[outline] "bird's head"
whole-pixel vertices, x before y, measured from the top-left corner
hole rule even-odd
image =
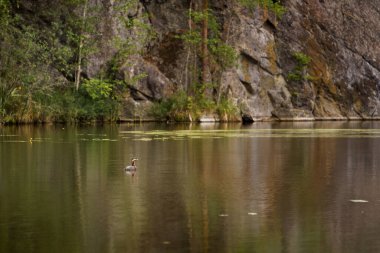
[[[136,161],[137,161],[139,160],[135,158],[134,157],[131,161],[132,166],[134,166]]]

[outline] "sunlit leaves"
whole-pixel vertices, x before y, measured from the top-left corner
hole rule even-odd
[[[82,83],[83,87],[92,99],[107,98],[109,97],[113,89],[113,84],[110,82],[106,80],[96,79],[88,79],[90,80],[86,80]]]

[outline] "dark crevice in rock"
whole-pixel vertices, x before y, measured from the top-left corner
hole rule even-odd
[[[254,95],[254,91],[252,86],[251,83],[248,82],[243,80],[239,79],[241,83],[242,83],[246,90],[250,95]]]
[[[276,29],[276,26],[268,19],[264,22],[263,27],[264,29],[271,33],[275,33]]]
[[[265,67],[260,64],[259,65],[258,64],[259,68],[266,72],[268,74],[272,76],[277,74],[279,74],[275,72],[270,70],[269,69]],[[265,59],[269,59],[264,57],[263,57]]]
[[[132,98],[136,101],[142,101],[147,99],[148,100],[154,102],[155,102],[158,100],[153,97],[147,94],[142,91],[139,90],[135,87],[131,85],[127,85],[127,86],[130,91]]]
[[[259,61],[253,57],[248,53],[244,51],[241,51],[240,54],[250,62],[253,64],[258,65],[259,63]]]
[[[272,111],[271,113],[272,117],[273,118],[277,120],[280,120],[280,117],[278,116],[276,111]]]
[[[274,72],[265,67],[260,64],[259,60],[258,60],[253,57],[248,53],[244,51],[242,51],[240,52],[243,57],[249,61],[252,65],[256,65],[261,69],[263,70],[270,75],[273,75],[277,73],[272,73]],[[268,59],[270,58],[262,57],[262,59]]]
[[[254,122],[254,121],[251,115],[243,114],[242,116],[242,120],[243,124],[250,124]]]

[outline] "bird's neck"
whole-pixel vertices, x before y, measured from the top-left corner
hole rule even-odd
[[[135,166],[135,161],[132,161],[132,164],[130,165]]]

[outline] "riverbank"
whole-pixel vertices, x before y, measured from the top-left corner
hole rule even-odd
[[[84,125],[113,124],[111,123],[122,124],[149,123],[200,123],[198,124],[207,123],[234,123],[251,124],[257,122],[329,122],[327,121],[335,122],[342,121],[340,122],[359,121],[380,121],[380,117],[313,117],[281,118],[281,119],[273,117],[271,118],[256,118],[252,121],[242,119],[240,120],[233,120],[227,121],[219,119],[221,118],[206,116],[208,117],[203,117],[196,121],[185,121],[163,120],[148,118],[123,118],[116,120],[111,120],[103,121],[99,120],[83,121],[70,121],[66,122],[60,121],[40,121],[18,122],[0,122],[0,126],[19,125],[60,125],[58,124],[67,125],[73,124]]]

